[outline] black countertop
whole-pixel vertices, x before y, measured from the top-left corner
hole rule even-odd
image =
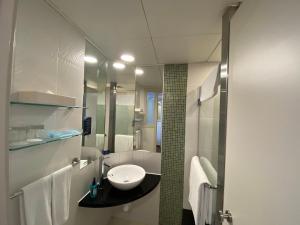
[[[160,175],[150,174],[146,174],[145,178],[141,184],[135,188],[128,191],[122,191],[115,188],[111,185],[107,179],[104,179],[102,185],[98,189],[98,193],[96,198],[92,199],[88,193],[79,203],[80,208],[81,207],[96,208],[100,208],[116,206],[128,203],[136,200],[146,195],[152,191],[159,184],[160,180]]]

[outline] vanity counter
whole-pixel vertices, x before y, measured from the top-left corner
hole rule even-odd
[[[141,198],[151,192],[159,184],[160,180],[160,175],[154,174],[146,174],[145,178],[140,185],[133,189],[126,191],[122,191],[115,188],[109,183],[108,179],[104,179],[102,185],[98,189],[98,193],[96,198],[92,199],[88,193],[79,203],[79,207],[96,208],[101,208],[117,206],[131,202]]]

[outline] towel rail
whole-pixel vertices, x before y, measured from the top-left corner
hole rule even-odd
[[[209,184],[206,183],[206,187],[210,189],[217,190],[219,188],[217,186],[213,186]]]
[[[9,199],[13,199],[23,194],[23,191],[20,191],[16,192],[10,196],[9,195]],[[71,163],[73,167],[74,167],[80,163],[80,160],[78,158],[74,158],[72,161],[72,163]]]

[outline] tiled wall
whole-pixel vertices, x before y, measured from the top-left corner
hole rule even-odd
[[[171,65],[165,65],[164,76],[164,90],[163,113],[163,120],[162,155],[162,177],[161,184],[160,207],[160,215],[159,220],[160,225],[180,225],[182,216],[183,192],[184,168],[184,157],[185,135],[186,103],[187,78],[188,66],[187,64],[173,64]]]

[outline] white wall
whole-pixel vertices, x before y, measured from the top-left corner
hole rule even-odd
[[[185,154],[184,177],[184,189],[183,208],[190,209],[188,201],[189,181],[189,175],[191,158],[198,154],[198,138],[199,108],[197,104],[198,94],[197,90],[203,83],[207,77],[217,64],[218,63],[200,63],[196,64],[189,64],[188,67],[187,95],[186,104],[186,118],[185,149]]]
[[[225,209],[230,209],[234,218],[233,223],[237,225],[296,225],[300,224],[299,210],[300,206],[300,182],[299,178],[300,164],[300,140],[299,136],[300,126],[299,118],[300,112],[300,47],[299,43],[300,37],[299,23],[300,19],[300,0],[251,0],[243,3],[233,18],[231,27],[228,117],[225,186]]]
[[[82,105],[84,70],[85,38],[79,33],[42,0],[20,0],[18,5],[17,18],[12,86],[12,92],[23,90],[32,90],[76,97],[77,105]],[[9,190],[11,195],[25,185],[53,172],[71,163],[73,158],[81,156],[81,137],[74,138],[9,153]],[[10,126],[44,124],[46,129],[81,129],[82,109],[61,109],[19,105],[11,107]],[[73,172],[70,209],[70,217],[66,225],[95,224],[106,225],[111,215],[111,209],[84,209],[77,206],[77,202],[88,190],[88,185],[97,174],[98,162],[96,161],[80,171],[78,166],[74,167]],[[10,200],[9,224],[14,225],[19,224],[18,199]]]
[[[11,0],[2,0],[0,3],[0,63],[0,122],[1,125],[0,128],[0,225],[8,225],[8,207],[7,209],[8,202],[8,157],[7,150],[8,142],[7,144],[8,121],[8,101],[10,77],[10,65],[12,45],[11,45],[13,30],[14,17],[15,5],[15,1]]]

